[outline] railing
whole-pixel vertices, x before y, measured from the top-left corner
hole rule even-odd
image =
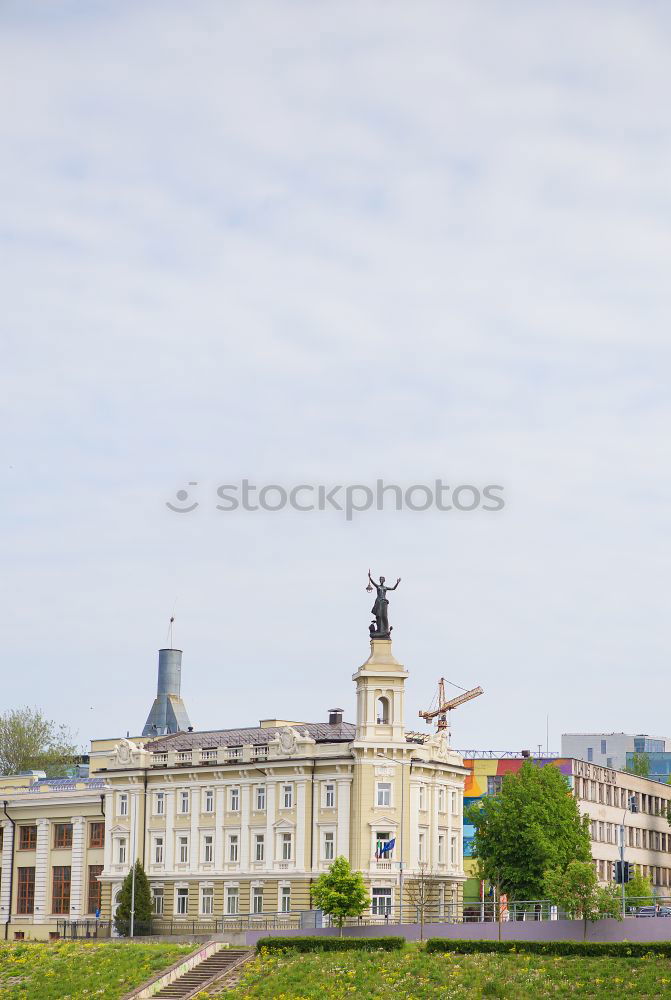
[[[152,766],[162,766],[167,764],[168,760],[168,756],[167,752],[158,753],[154,752],[152,755]]]
[[[192,751],[178,751],[175,756],[176,763],[179,764],[192,763]]]
[[[227,750],[227,756],[229,761],[242,759],[242,747],[229,747]]]
[[[212,761],[216,762],[217,758],[217,749],[202,749],[201,752],[201,763],[204,763]]]

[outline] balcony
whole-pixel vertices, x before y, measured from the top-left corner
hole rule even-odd
[[[267,745],[261,746],[253,746],[253,760],[267,759],[268,755],[269,749]]]
[[[192,764],[192,751],[178,751],[175,756],[175,760],[176,764]]]
[[[217,762],[217,749],[203,749],[200,756],[201,763]]]
[[[158,753],[154,752],[152,755],[152,766],[166,766],[168,762],[168,756],[167,752]]]
[[[242,759],[242,747],[229,747],[227,750],[227,757],[229,762],[233,761],[237,761]]]
[[[371,865],[371,869],[382,872],[389,872],[393,871],[393,862],[388,860],[384,861],[374,860]]]

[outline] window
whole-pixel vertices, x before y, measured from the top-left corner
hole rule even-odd
[[[54,848],[71,848],[72,844],[72,824],[68,823],[58,823],[54,825]]]
[[[101,888],[100,876],[103,870],[103,865],[88,865],[88,902],[87,913],[94,914],[101,908]]]
[[[452,835],[450,842],[450,862],[453,866],[457,863],[457,837]]]
[[[454,815],[458,814],[458,805],[459,799],[456,791],[451,790],[450,794],[451,812]]]
[[[286,861],[290,861],[292,856],[292,833],[284,833],[282,836],[282,860]]]
[[[283,809],[291,809],[293,804],[293,785],[283,785]]]
[[[34,910],[35,876],[35,867],[19,867],[18,872],[17,899],[17,915],[24,915],[33,914]]]
[[[377,806],[391,806],[391,782],[377,782]]]
[[[426,810],[426,787],[423,783],[419,785],[419,810]]]
[[[376,835],[376,855],[377,859],[390,860],[393,858],[393,849],[386,848],[386,845],[391,842],[392,836],[390,832],[386,831],[378,831]]]
[[[230,834],[228,839],[229,843],[229,861],[233,863],[237,863],[238,859],[238,834]]]
[[[239,888],[230,886],[226,890],[226,911],[228,915],[239,914]]]
[[[118,799],[118,812],[119,816],[128,816],[128,793],[120,793]]]
[[[327,783],[325,786],[325,797],[324,804],[325,808],[335,808],[335,785],[331,783]]]
[[[30,825],[28,826],[19,826],[19,842],[18,846],[19,850],[34,850],[36,846],[37,836],[37,825]],[[27,871],[30,869],[24,869]]]
[[[442,865],[445,861],[445,836],[442,834],[438,834],[438,863]]]
[[[70,907],[70,898],[71,870],[70,866],[55,866],[53,869],[52,892],[52,913],[57,914],[68,914]]]
[[[255,834],[255,850],[254,857],[256,862],[264,862],[265,842],[265,838],[263,834]]]
[[[179,863],[186,864],[189,860],[189,841],[187,836],[178,836],[178,847]]]
[[[117,841],[117,855],[119,864],[126,864],[127,848],[127,843],[126,838],[120,837]]]
[[[418,839],[418,859],[420,863],[424,863],[426,860],[426,834],[420,831]]]
[[[334,858],[335,840],[334,832],[326,832],[324,835],[324,859],[331,862]]]
[[[376,720],[377,724],[389,724],[389,700],[385,697],[379,697],[377,703]]]
[[[281,906],[280,905],[281,912],[286,913],[290,912],[291,908],[291,890],[290,886],[281,886],[280,898]]]
[[[164,859],[164,840],[163,835],[157,835],[154,839],[154,864],[162,864]]]
[[[263,912],[263,891],[262,887],[254,887],[252,894],[252,913],[259,914]]]
[[[209,789],[205,791],[203,812],[208,813],[212,813],[214,810],[214,791]]]
[[[372,904],[371,908],[374,915],[380,915],[385,916],[391,914],[392,902],[392,888],[373,887],[372,892]]]
[[[439,812],[446,812],[445,806],[446,798],[445,788],[440,786],[438,793],[438,806]]]
[[[500,794],[502,787],[503,776],[487,776],[487,795],[492,796]]]
[[[601,740],[600,743],[600,750],[601,754],[605,755],[607,751],[607,741],[605,740]]]
[[[230,811],[235,812],[239,811],[240,792],[238,787],[234,787],[230,789]]]
[[[154,914],[158,916],[163,915],[164,911],[164,890],[162,886],[151,886],[152,896],[152,910]]]
[[[213,887],[201,887],[200,908],[200,914],[207,916],[212,915],[213,911]]]
[[[214,860],[214,840],[213,835],[205,835],[203,843],[204,849],[203,859],[204,863],[212,863]]]
[[[261,811],[265,810],[266,806],[266,789],[264,785],[260,785],[256,787],[256,810]]]
[[[165,809],[165,793],[161,791],[162,792],[156,792],[154,798],[154,810],[156,815],[164,815]]]
[[[613,758],[611,757],[607,757],[606,764],[607,767],[612,769],[613,767]]]
[[[177,915],[186,915],[188,912],[188,887],[178,887],[176,891],[176,911]]]
[[[588,762],[592,762],[593,760],[593,748],[588,746],[587,751],[587,758]]]
[[[104,848],[105,828],[105,823],[101,821],[90,822],[89,829],[89,848]]]
[[[182,814],[187,814],[190,810],[190,794],[188,790],[181,790],[180,794],[179,805],[179,812]]]

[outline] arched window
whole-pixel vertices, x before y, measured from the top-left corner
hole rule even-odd
[[[377,724],[389,724],[389,700],[385,697],[381,697],[377,699],[376,714],[376,718]]]

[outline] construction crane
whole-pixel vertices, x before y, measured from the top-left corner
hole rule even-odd
[[[450,700],[446,700],[445,687],[445,678],[440,678],[438,688],[438,704],[435,709],[426,711],[419,711],[419,717],[424,718],[428,725],[433,719],[437,717],[437,727],[439,731],[448,729],[448,713],[455,708],[483,694],[484,693],[482,687],[478,686],[470,690],[465,691],[461,694]]]

